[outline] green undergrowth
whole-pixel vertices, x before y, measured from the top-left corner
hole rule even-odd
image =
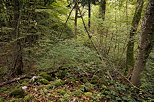
[[[55,75],[54,77],[50,74],[43,72],[43,74],[50,76],[53,80],[47,80],[42,77],[42,73],[40,73],[36,80],[32,81],[23,80],[21,84],[17,83],[17,87],[12,88],[12,86],[6,86],[11,88],[6,88],[5,86],[0,88],[0,102],[38,102],[69,102],[74,100],[76,102],[105,102],[103,101],[114,102],[152,102],[152,97],[151,99],[145,96],[147,94],[141,91],[134,91],[135,89],[129,86],[123,84],[119,82],[106,78],[102,78],[96,75],[92,75],[88,77],[85,76],[76,78],[72,77],[65,77],[61,78]],[[27,89],[22,89],[22,87],[27,85]],[[42,83],[42,82],[39,80],[45,80],[47,81]],[[84,82],[83,78],[87,78],[86,82],[85,80]],[[95,79],[101,81],[94,81]]]

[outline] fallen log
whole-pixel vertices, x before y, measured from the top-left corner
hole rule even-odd
[[[1,87],[8,84],[18,81],[24,79],[31,79],[33,77],[27,76],[22,76],[24,77],[15,78],[11,80],[9,80],[5,82],[0,83],[0,87]]]

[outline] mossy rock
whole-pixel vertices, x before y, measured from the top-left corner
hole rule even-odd
[[[42,84],[46,85],[50,83],[48,80],[44,79],[40,79],[39,82]]]
[[[49,81],[53,80],[52,79],[52,77],[48,74],[44,72],[43,72],[38,75]]]
[[[12,97],[23,98],[25,95],[25,91],[23,89],[19,88],[17,89],[15,89],[10,92],[9,96]]]
[[[87,97],[92,97],[93,96],[92,92],[86,92],[83,94]]]
[[[63,83],[64,82],[60,79],[56,79],[58,80],[55,80],[54,85],[56,87],[58,87],[62,85]]]

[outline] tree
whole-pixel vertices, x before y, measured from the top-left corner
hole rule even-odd
[[[78,0],[74,0],[75,4],[75,14],[74,25],[75,29],[74,27],[74,32],[77,39],[77,26],[78,14]]]
[[[99,4],[100,8],[99,9],[100,15],[104,22],[105,17],[106,5],[106,0],[101,0],[100,2],[100,6]]]
[[[144,1],[142,0],[138,0],[137,3],[137,4],[134,16],[132,22],[129,36],[129,40],[127,46],[126,61],[126,69],[127,67],[126,71],[128,71],[128,76],[129,76],[133,69],[134,65],[134,37],[135,37],[139,22],[141,18],[141,15]]]
[[[146,63],[146,61],[150,53],[152,48],[154,45],[152,44],[154,39],[154,0],[149,0],[149,3],[147,8],[146,11],[143,24],[142,27],[141,37],[139,49],[137,60],[136,60],[134,69],[132,73],[131,80],[131,81],[135,86],[139,86],[140,84],[140,77],[141,77],[140,75],[143,70],[144,70]]]

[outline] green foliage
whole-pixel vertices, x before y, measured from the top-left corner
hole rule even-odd
[[[64,82],[60,79],[56,79],[58,80],[55,80],[54,85],[56,87],[58,87],[62,85],[63,83]]]
[[[48,80],[44,79],[39,79],[41,80],[37,81],[38,82],[41,84],[42,84],[46,85],[50,83]]]
[[[90,87],[89,87],[85,85],[81,85],[80,88],[81,91],[85,92],[90,91]]]
[[[60,42],[55,45],[48,44],[46,45],[41,45],[47,47],[44,49],[38,50],[38,57],[40,57],[39,61],[38,62],[39,68],[43,69],[57,69],[62,66],[62,67],[67,68],[67,72],[69,70],[74,73],[75,72],[82,74],[86,72],[96,72],[98,69],[99,71],[98,67],[102,67],[103,69],[103,66],[100,60],[97,56],[96,52],[87,47],[83,45],[83,43],[78,41],[72,40],[67,40]],[[42,56],[42,55],[46,55],[47,56]],[[64,74],[66,73],[65,71]]]
[[[32,100],[33,96],[32,94],[29,94],[24,97],[24,101],[27,101],[28,102]]]
[[[91,92],[85,92],[84,95],[88,97],[93,97],[93,93]]]
[[[76,89],[73,93],[73,95],[80,97],[82,96],[82,92],[79,88],[77,91]]]
[[[25,93],[23,89],[19,88],[17,89],[15,89],[11,91],[9,95],[10,97],[14,97],[21,98],[25,96]]]
[[[39,76],[41,76],[45,79],[49,81],[53,80],[52,79],[52,77],[48,74],[44,72],[40,73]]]
[[[150,55],[148,60],[147,61],[147,65],[145,69],[142,74],[141,83],[141,84],[140,88],[146,92],[150,93],[145,95],[147,96],[145,97],[148,97],[150,101],[151,100],[153,99],[154,87],[154,83],[153,85],[154,81],[154,55],[153,51]]]

